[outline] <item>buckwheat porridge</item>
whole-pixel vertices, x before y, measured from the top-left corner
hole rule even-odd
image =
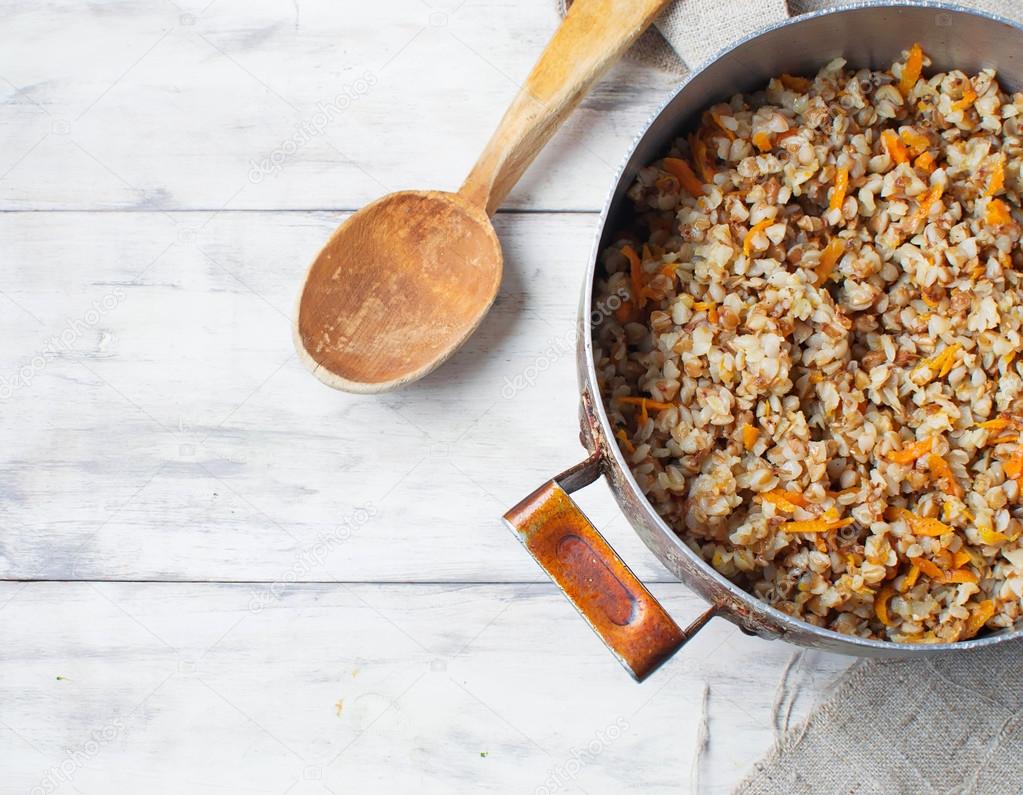
[[[1023,331],[1020,170],[1023,94],[1004,93],[990,69],[971,77],[956,70],[927,77],[929,60],[916,44],[888,71],[851,70],[837,58],[812,78],[781,74],[762,90],[709,108],[696,132],[677,140],[669,155],[642,170],[630,191],[638,224],[604,251],[595,300],[626,294],[628,299],[594,329],[597,376],[619,443],[641,488],[664,519],[717,570],[780,610],[839,632],[900,642],[951,642],[1016,623],[1023,593],[1023,443],[1023,357],[1016,359]]]

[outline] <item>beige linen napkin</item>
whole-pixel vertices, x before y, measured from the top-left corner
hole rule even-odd
[[[1013,644],[927,661],[866,661],[855,664],[801,725],[784,735],[771,753],[756,764],[735,795],[927,795],[973,793],[980,795],[1020,795],[1023,785],[1023,645]],[[730,43],[763,26],[794,15],[842,4],[823,0],[769,0],[679,0],[666,10],[630,53],[634,59],[680,74],[699,64]],[[959,4],[1023,21],[1022,0],[959,0]]]

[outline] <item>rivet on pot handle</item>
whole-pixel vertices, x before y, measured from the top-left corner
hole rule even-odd
[[[710,609],[684,630],[680,628],[593,526],[568,494],[593,482],[601,474],[600,454],[595,455],[546,483],[505,514],[504,518],[536,560],[562,590],[598,635],[637,681],[642,681],[677,651],[712,618],[716,610]]]

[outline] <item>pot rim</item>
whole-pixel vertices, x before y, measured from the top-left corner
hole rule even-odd
[[[1023,25],[996,14],[936,0],[863,0],[796,16],[761,28],[720,50],[688,72],[665,100],[653,113],[635,138],[617,171],[603,205],[584,280],[578,327],[577,349],[582,353],[578,371],[580,389],[589,389],[593,395],[592,412],[606,443],[598,446],[613,462],[630,490],[639,498],[649,524],[657,528],[679,554],[691,561],[705,578],[713,580],[726,589],[755,615],[765,616],[784,631],[791,629],[855,648],[859,651],[919,657],[937,652],[949,652],[983,648],[1023,637],[1023,625],[982,637],[954,643],[917,644],[864,638],[817,626],[779,610],[731,582],[689,547],[667,524],[655,510],[641,490],[614,437],[596,378],[590,320],[592,309],[592,290],[600,252],[600,245],[614,200],[628,166],[653,125],[693,80],[722,58],[769,32],[802,24],[816,18],[869,9],[923,8],[946,12],[968,14],[1006,25],[1016,30],[1023,44]],[[616,501],[631,523],[632,517],[616,492]],[[725,616],[733,612],[726,606],[720,609]]]

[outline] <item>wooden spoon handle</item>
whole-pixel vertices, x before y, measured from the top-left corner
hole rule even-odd
[[[658,14],[672,0],[575,0],[566,16],[502,120],[461,189],[460,194],[469,201],[483,207],[492,215],[535,157],[592,86],[649,25]]]

